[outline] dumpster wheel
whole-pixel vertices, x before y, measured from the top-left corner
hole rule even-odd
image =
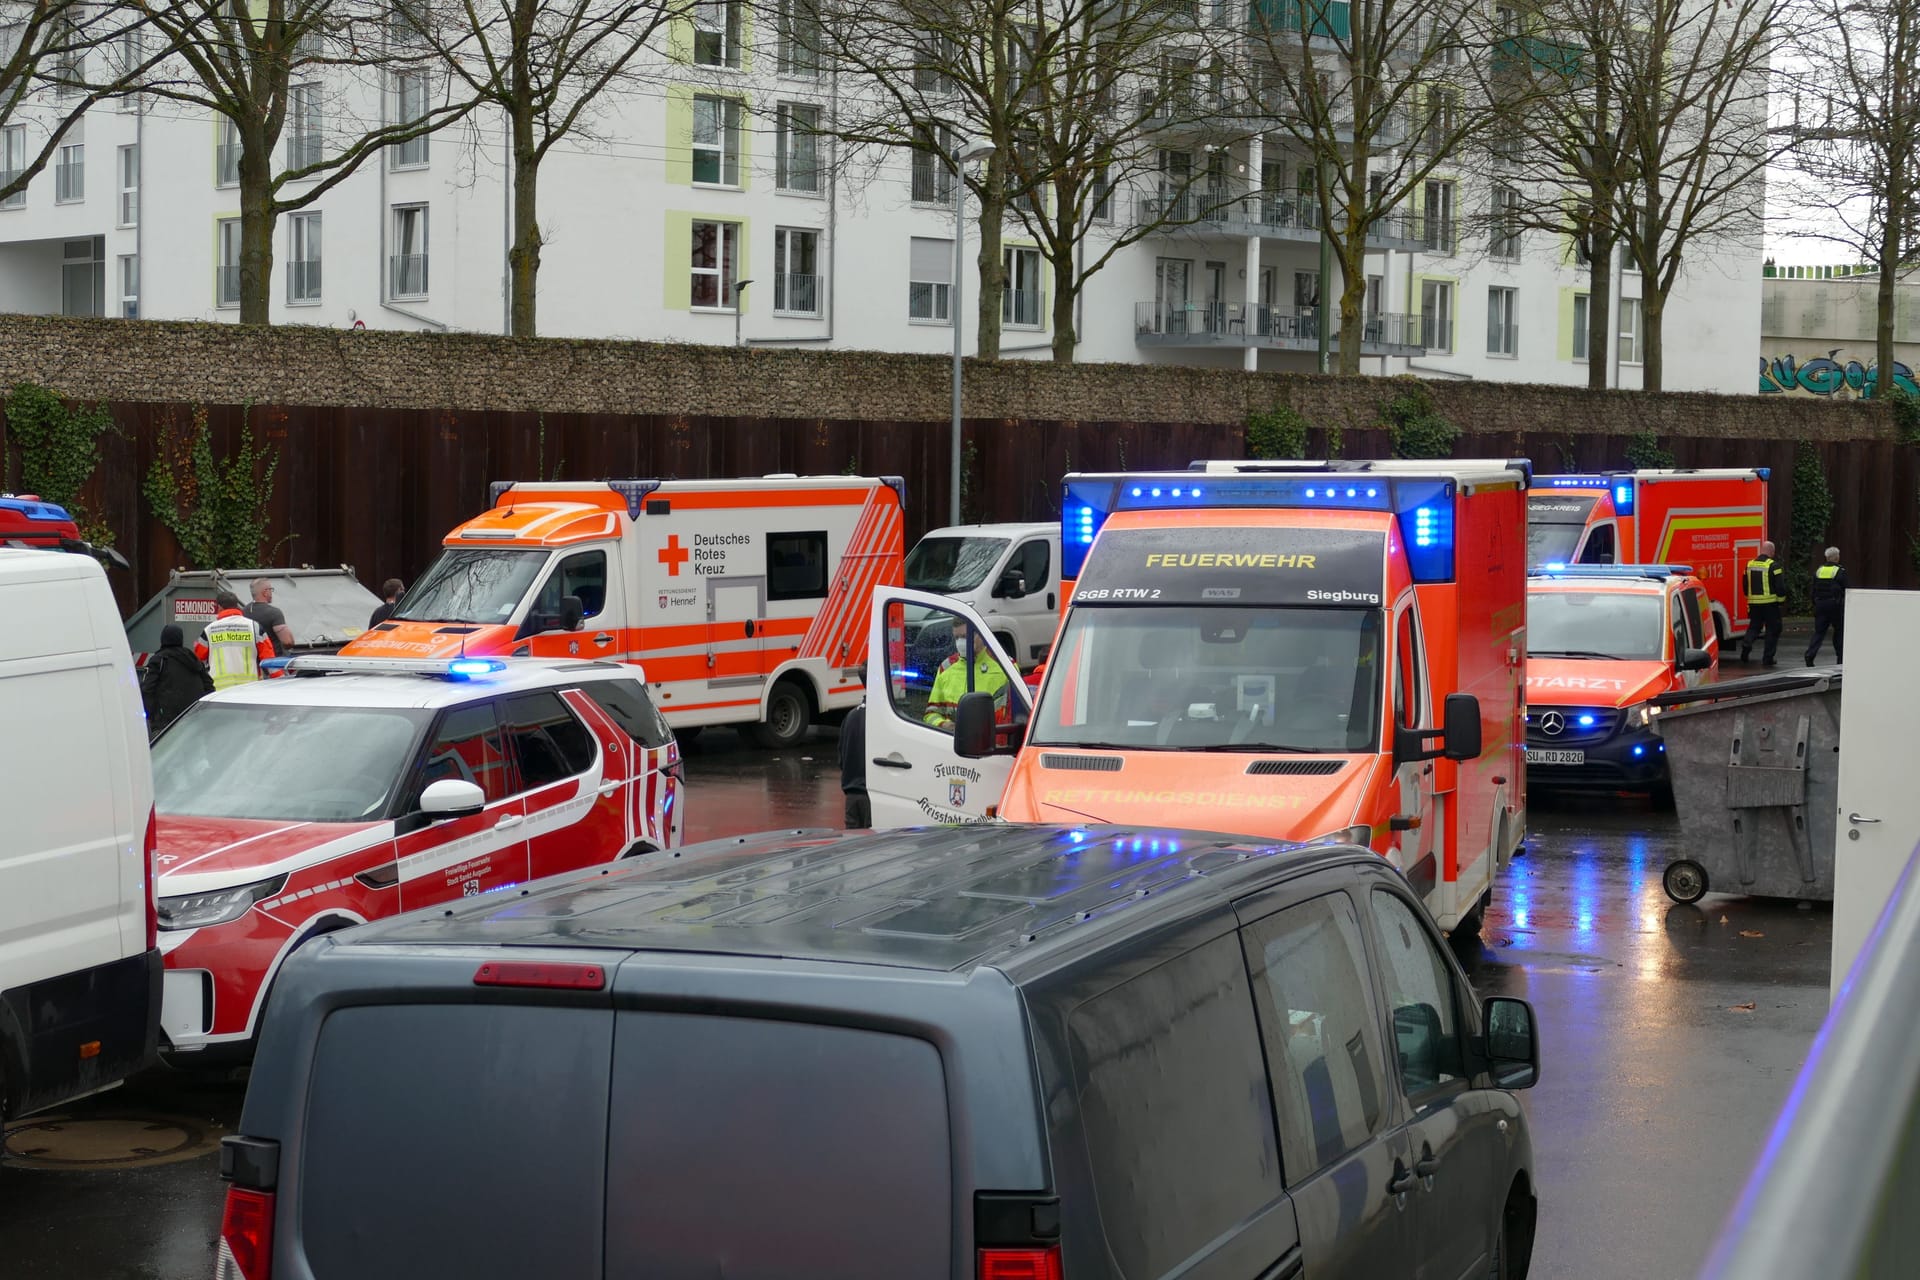
[[[1663,885],[1668,895],[1677,903],[1690,904],[1698,901],[1708,889],[1708,877],[1704,867],[1695,861],[1682,859],[1669,864],[1663,875]]]

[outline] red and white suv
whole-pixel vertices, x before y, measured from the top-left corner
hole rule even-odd
[[[249,1052],[274,974],[294,948],[327,931],[681,843],[680,749],[634,665],[578,661],[477,659],[426,661],[300,657],[287,666],[294,678],[259,682],[209,696],[172,724],[154,744],[160,944],[165,960],[161,1050],[176,1066]]]

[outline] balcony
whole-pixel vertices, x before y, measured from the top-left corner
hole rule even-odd
[[[779,274],[774,277],[775,292],[774,309],[777,314],[815,316],[820,315],[819,294],[819,276],[811,274]]]
[[[1344,41],[1351,39],[1350,3],[1345,0],[1252,0],[1249,10],[1251,28],[1257,35],[1306,32],[1309,36]]]
[[[1162,234],[1182,233],[1241,237],[1252,236],[1292,242],[1318,243],[1323,224],[1323,209],[1318,202],[1307,197],[1271,192],[1256,192],[1235,198],[1219,188],[1197,187],[1175,196],[1141,196],[1136,206],[1136,227],[1156,226]],[[1421,215],[1396,210],[1370,225],[1366,239],[1368,249],[1408,251],[1426,248],[1426,221]],[[1452,244],[1449,221],[1447,243]]]
[[[321,301],[322,265],[319,259],[295,260],[288,263],[287,299],[289,303],[306,303]]]
[[[424,254],[392,255],[390,262],[390,294],[395,297],[419,297],[428,293],[428,256]]]
[[[77,202],[85,198],[84,164],[83,160],[63,160],[55,164],[55,203]]]
[[[1321,308],[1291,307],[1254,303],[1191,303],[1141,302],[1136,304],[1136,345],[1144,347],[1203,348],[1267,348],[1302,352],[1317,350],[1320,334]],[[1366,317],[1361,354],[1367,356],[1421,356],[1426,349],[1421,315],[1380,312]],[[1330,349],[1339,350],[1338,314],[1331,316]]]

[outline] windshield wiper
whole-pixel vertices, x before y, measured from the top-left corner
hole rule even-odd
[[[1581,650],[1562,650],[1556,651],[1529,649],[1530,656],[1557,656],[1619,661],[1629,660],[1616,655],[1604,652]]]
[[[1034,739],[1032,746],[1060,750],[1086,749],[1090,750],[1133,751],[1140,750],[1164,750],[1169,748],[1149,743],[1119,743],[1082,741],[1062,742],[1053,742]]]

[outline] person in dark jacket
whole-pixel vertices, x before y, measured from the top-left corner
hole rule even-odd
[[[373,611],[368,625],[369,629],[376,627],[389,618],[396,608],[405,590],[404,583],[396,578],[390,578],[383,583],[382,590],[383,603]]]
[[[841,787],[845,797],[845,827],[850,830],[870,829],[872,825],[871,807],[866,785],[866,771],[864,721],[866,709],[864,703],[850,711],[841,725],[839,744]]]
[[[160,648],[147,659],[141,678],[142,697],[148,720],[150,740],[202,697],[214,691],[214,684],[206,667],[194,653],[185,647],[182,627],[169,623],[162,628]]]
[[[1836,662],[1843,662],[1843,642],[1845,597],[1848,584],[1846,571],[1840,563],[1840,550],[1836,547],[1828,547],[1825,552],[1823,564],[1816,569],[1810,589],[1814,628],[1812,638],[1805,654],[1806,666],[1814,665],[1825,637],[1831,629]]]

